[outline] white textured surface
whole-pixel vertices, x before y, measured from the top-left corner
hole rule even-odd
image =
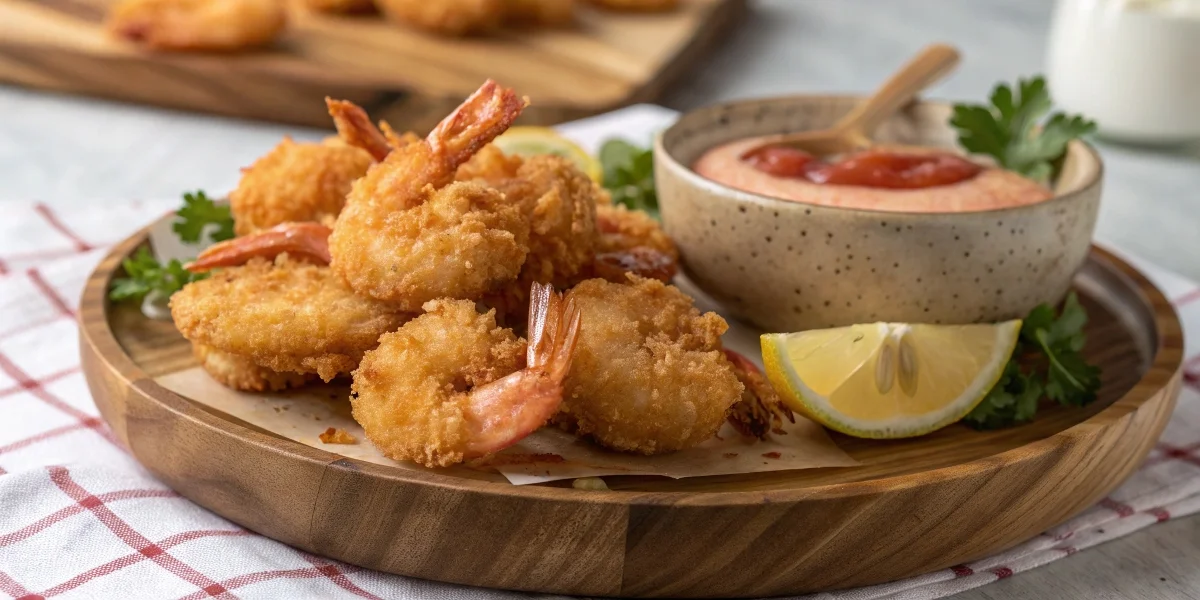
[[[934,90],[932,96],[955,99],[983,97],[995,82],[1042,71],[1051,2],[1045,0],[766,0],[754,3],[754,13],[708,64],[692,71],[664,103],[680,110],[723,99],[802,92],[866,92],[924,43],[937,40],[959,45],[966,57],[957,76]],[[177,197],[182,190],[201,188],[220,194],[235,185],[239,169],[270,148],[285,132],[299,139],[318,139],[325,132],[183,114],[92,100],[47,95],[0,86],[0,208],[5,201],[40,200],[59,205],[102,205],[115,200]],[[1145,257],[1197,280],[1200,275],[1200,148],[1164,152],[1101,145],[1107,168],[1104,201],[1099,227],[1099,240]],[[1168,599],[1200,597],[1200,519],[1192,517],[1152,528],[963,595],[965,599],[1107,598]]]

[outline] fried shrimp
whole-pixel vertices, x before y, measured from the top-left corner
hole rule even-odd
[[[216,350],[212,347],[193,343],[193,353],[204,369],[213,379],[227,387],[241,391],[260,392],[280,391],[305,385],[316,378],[310,374],[279,372],[257,365],[254,361],[248,358]]]
[[[562,383],[570,368],[581,319],[572,301],[565,301],[548,286],[538,286],[531,292],[529,345],[509,330],[496,326],[494,311],[478,314],[472,301],[443,299],[427,302],[424,313],[394,332],[383,335],[378,348],[367,353],[353,376],[351,403],[355,420],[361,424],[370,441],[391,459],[417,462],[429,467],[446,466],[495,453],[515,443],[546,423],[563,401]]]
[[[461,36],[484,33],[495,29],[501,25],[505,16],[506,0],[376,0],[376,4],[388,19],[400,24],[406,25],[437,34],[452,36]]]
[[[286,12],[283,0],[121,0],[110,8],[106,25],[113,34],[157,50],[234,51],[268,44],[276,39],[286,24]]]
[[[225,266],[207,279],[191,283],[172,296],[169,304],[177,329],[192,342],[226,354],[247,359],[257,365],[281,373],[317,373],[325,382],[355,369],[364,352],[375,347],[381,334],[394,329],[412,317],[388,305],[353,293],[328,267],[319,264],[319,252],[299,254],[312,262],[302,262],[285,251],[292,247],[320,248],[318,238],[300,242],[297,238],[317,238],[321,235],[316,224],[298,224],[300,230],[290,237],[282,233],[287,225],[256,236],[238,238],[216,245],[202,253],[189,268],[196,271]],[[245,248],[239,259],[247,264],[235,267],[237,249]],[[284,252],[271,261],[272,250]]]
[[[484,296],[484,302],[499,309],[507,317],[519,319],[528,300],[527,293],[532,283],[551,283],[562,290],[586,278],[594,259],[597,234],[595,220],[596,201],[603,193],[597,184],[568,160],[557,156],[506,157],[493,146],[487,146],[474,158],[458,170],[458,178],[480,181],[502,192],[509,203],[520,207],[530,226],[527,258],[517,279],[498,292]]]
[[[571,24],[574,20],[575,0],[504,0],[505,20],[512,23],[553,27],[559,27]]]
[[[611,10],[633,12],[658,12],[672,10],[679,4],[679,0],[589,0],[596,5]]]
[[[311,10],[319,12],[330,13],[360,13],[375,11],[375,4],[373,0],[304,0],[304,5]]]
[[[650,454],[664,453],[692,447],[712,437],[724,422],[728,408],[741,400],[744,388],[721,349],[720,335],[729,327],[716,313],[699,314],[688,297],[671,285],[630,275],[627,284],[617,284],[594,278],[572,288],[566,296],[578,304],[582,322],[574,365],[565,383],[565,398],[557,421],[568,429],[587,436],[612,449]]]
[[[596,276],[618,283],[625,282],[625,273],[633,273],[637,275],[669,282],[677,272],[679,255],[675,245],[654,219],[644,212],[628,210],[624,205],[614,205],[603,202],[596,207],[596,222],[599,233],[593,270]]]
[[[521,207],[505,200],[502,192],[478,182],[454,182],[456,170],[511,124],[524,107],[525,101],[489,80],[422,140],[393,149],[354,184],[329,240],[333,269],[355,291],[415,313],[427,301],[439,298],[477,299],[516,279],[528,255],[529,224]],[[342,111],[330,109],[340,130],[373,129],[368,121],[347,118]],[[363,132],[346,138],[378,141],[379,132]]]
[[[353,182],[363,176],[373,162],[371,155],[360,148],[334,141],[315,143],[297,143],[287,136],[275,148],[244,170],[238,186],[229,196],[237,235],[245,235],[286,222],[314,221],[331,224],[340,212]]]

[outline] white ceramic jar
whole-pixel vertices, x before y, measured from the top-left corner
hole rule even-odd
[[[1119,140],[1142,143],[1172,143],[1200,139],[1200,0],[1059,0],[1054,15],[1048,49],[1048,79],[1055,101],[1066,110],[1083,114],[1097,121],[1101,136]]]

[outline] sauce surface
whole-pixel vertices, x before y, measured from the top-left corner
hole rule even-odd
[[[774,137],[760,137],[738,140],[709,149],[691,166],[697,174],[726,186],[771,197],[818,205],[893,212],[948,213],[992,210],[1038,203],[1054,197],[1050,189],[1010,171],[985,166],[939,149],[911,146],[880,146],[833,161],[825,161],[802,152],[780,146],[770,146],[764,151],[750,152]]]
[[[984,168],[962,157],[947,153],[930,153],[918,154],[881,150],[867,150],[850,155],[833,162],[823,160],[801,150],[785,146],[766,146],[744,155],[743,160],[758,170],[778,177],[801,178],[817,184],[846,185],[892,189],[920,189],[957,183],[977,176]]]

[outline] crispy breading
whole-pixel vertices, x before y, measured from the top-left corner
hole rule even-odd
[[[721,350],[720,335],[729,327],[716,313],[699,314],[690,299],[675,287],[630,275],[626,285],[596,279],[585,281],[568,292],[568,297],[577,303],[583,320],[574,366],[565,383],[566,393],[558,421],[581,435],[588,435],[604,446],[619,450],[655,454],[688,448],[711,438],[724,422],[727,409],[742,397],[743,387]]]
[[[396,328],[412,316],[381,302],[354,294],[326,267],[294,262],[283,253],[273,263],[257,257],[245,265],[216,271],[210,278],[189,284],[171,297],[170,306],[176,326],[183,335],[193,342],[249,359],[261,366],[280,372],[317,373],[325,382],[354,370],[365,351],[375,347],[381,334]]]
[[[335,140],[319,143],[297,143],[286,136],[276,147],[244,170],[238,186],[230,195],[231,211],[235,220],[235,230],[238,235],[246,235],[286,222],[313,221],[331,225],[341,211],[353,183],[364,175],[373,162],[371,156],[363,150]]]
[[[217,382],[236,390],[255,392],[281,391],[290,388],[300,387],[313,380],[314,376],[310,374],[279,372],[260,366],[248,358],[217,350],[211,347],[193,343],[193,352],[202,367]]]

